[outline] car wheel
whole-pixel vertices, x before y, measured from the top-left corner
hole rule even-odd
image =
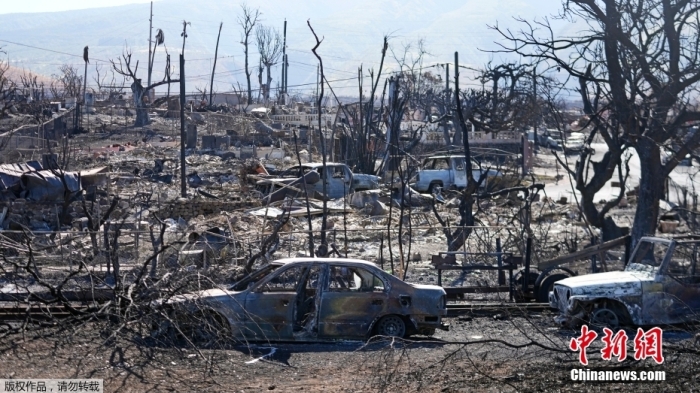
[[[381,318],[378,322],[376,328],[376,333],[377,335],[393,337],[404,337],[406,333],[406,326],[404,320],[400,317],[396,315],[389,315]]]
[[[606,307],[597,308],[592,314],[589,321],[591,325],[602,328],[605,327],[613,329],[619,327],[620,323],[620,320],[616,312]]]
[[[433,194],[435,191],[437,187],[442,187],[442,185],[437,183],[431,183],[428,188],[427,192],[429,193],[427,194]]]
[[[545,278],[540,284],[537,294],[537,301],[541,303],[547,303],[549,300],[549,292],[552,291],[555,282],[569,277],[565,274],[558,273],[560,274],[553,274],[545,277]]]

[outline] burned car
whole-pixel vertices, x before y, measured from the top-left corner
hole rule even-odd
[[[549,296],[550,306],[559,310],[560,314],[556,319],[559,323],[571,326],[575,326],[586,323],[596,326],[616,327],[620,325],[652,325],[681,323],[699,319],[700,305],[700,271],[698,267],[698,256],[700,249],[700,239],[670,239],[651,237],[644,237],[638,242],[624,271],[591,274],[567,278],[556,282]]]
[[[346,164],[338,163],[327,163],[325,170],[322,163],[307,163],[300,166],[294,166],[280,173],[278,177],[272,177],[262,178],[256,182],[256,188],[265,195],[273,194],[288,186],[300,186],[305,182],[309,187],[310,193],[316,193],[323,198],[323,187],[325,181],[326,191],[326,197],[332,199],[341,198],[349,193],[379,188],[379,176],[353,173]]]
[[[175,297],[160,302],[160,307],[167,309],[170,321],[186,321],[178,329],[204,341],[208,330],[216,330],[219,336],[245,340],[320,341],[332,339],[364,339],[373,334],[400,337],[412,334],[432,334],[437,328],[446,329],[441,320],[446,314],[446,292],[439,286],[409,284],[385,272],[371,262],[352,259],[292,258],[275,261],[250,274],[227,289],[213,289]]]

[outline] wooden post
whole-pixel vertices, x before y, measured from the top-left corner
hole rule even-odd
[[[505,285],[505,272],[502,270],[503,266],[502,248],[501,243],[501,239],[497,237],[496,242],[496,246],[498,270],[498,285],[502,286]]]
[[[524,294],[529,293],[529,272],[531,264],[531,256],[532,242],[532,238],[528,237],[526,244],[526,251],[525,264],[522,285],[522,289]]]
[[[214,61],[213,66],[211,79],[209,97],[209,106],[213,105],[212,98],[213,100],[213,86],[215,71],[218,53],[218,49],[221,30],[222,30],[223,22],[221,22],[220,25],[218,34],[217,39]],[[285,24],[286,26],[286,21]]]
[[[184,110],[186,102],[185,101],[185,63],[184,56],[182,53],[180,56],[180,104],[181,138],[180,155],[181,197],[185,198],[187,197],[186,182],[186,170],[185,151],[186,141],[185,118]],[[183,52],[184,50],[184,42],[183,44]]]

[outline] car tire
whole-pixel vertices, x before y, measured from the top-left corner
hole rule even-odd
[[[404,321],[400,316],[396,315],[388,315],[381,318],[377,323],[375,330],[376,334],[381,336],[396,337],[404,337],[406,334],[406,325]]]
[[[549,300],[549,293],[552,289],[555,282],[569,277],[568,275],[560,273],[556,274],[553,274],[545,277],[540,284],[538,289],[536,301],[542,303],[547,303]]]
[[[599,328],[604,328],[617,329],[620,325],[620,317],[616,311],[610,308],[606,307],[599,307],[592,312],[589,319],[589,323],[593,326]]]
[[[442,187],[442,185],[438,183],[431,183],[428,188],[427,193],[429,194],[433,194],[435,190],[436,187]]]

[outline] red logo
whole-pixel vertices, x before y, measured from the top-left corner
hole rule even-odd
[[[582,325],[581,330],[581,336],[578,338],[572,338],[570,342],[569,347],[572,351],[580,351],[579,356],[579,360],[582,365],[587,365],[588,361],[587,357],[586,350],[591,343],[595,340],[598,335],[595,331],[589,331],[587,325]]]
[[[634,340],[634,359],[637,360],[645,359],[650,357],[658,364],[662,364],[664,360],[662,352],[662,329],[658,327],[654,327],[645,332],[639,327]]]
[[[662,364],[664,361],[662,350],[662,329],[658,327],[654,327],[645,332],[642,328],[638,328],[636,335],[633,341],[634,349],[634,360],[642,360],[647,358],[651,358],[658,364]],[[614,355],[620,363],[627,358],[627,346],[628,338],[624,330],[620,330],[615,334],[608,328],[603,329],[604,334],[602,338],[604,346],[601,350],[602,360],[612,360]],[[580,337],[570,339],[569,348],[573,351],[579,351],[579,360],[582,365],[588,365],[587,353],[586,350],[595,340],[598,336],[597,332],[589,330],[587,325],[582,325]]]
[[[615,355],[620,363],[627,358],[627,343],[628,339],[624,330],[620,330],[613,336],[612,330],[604,327],[604,335],[602,339],[605,345],[601,351],[603,360],[611,360],[612,356]]]

